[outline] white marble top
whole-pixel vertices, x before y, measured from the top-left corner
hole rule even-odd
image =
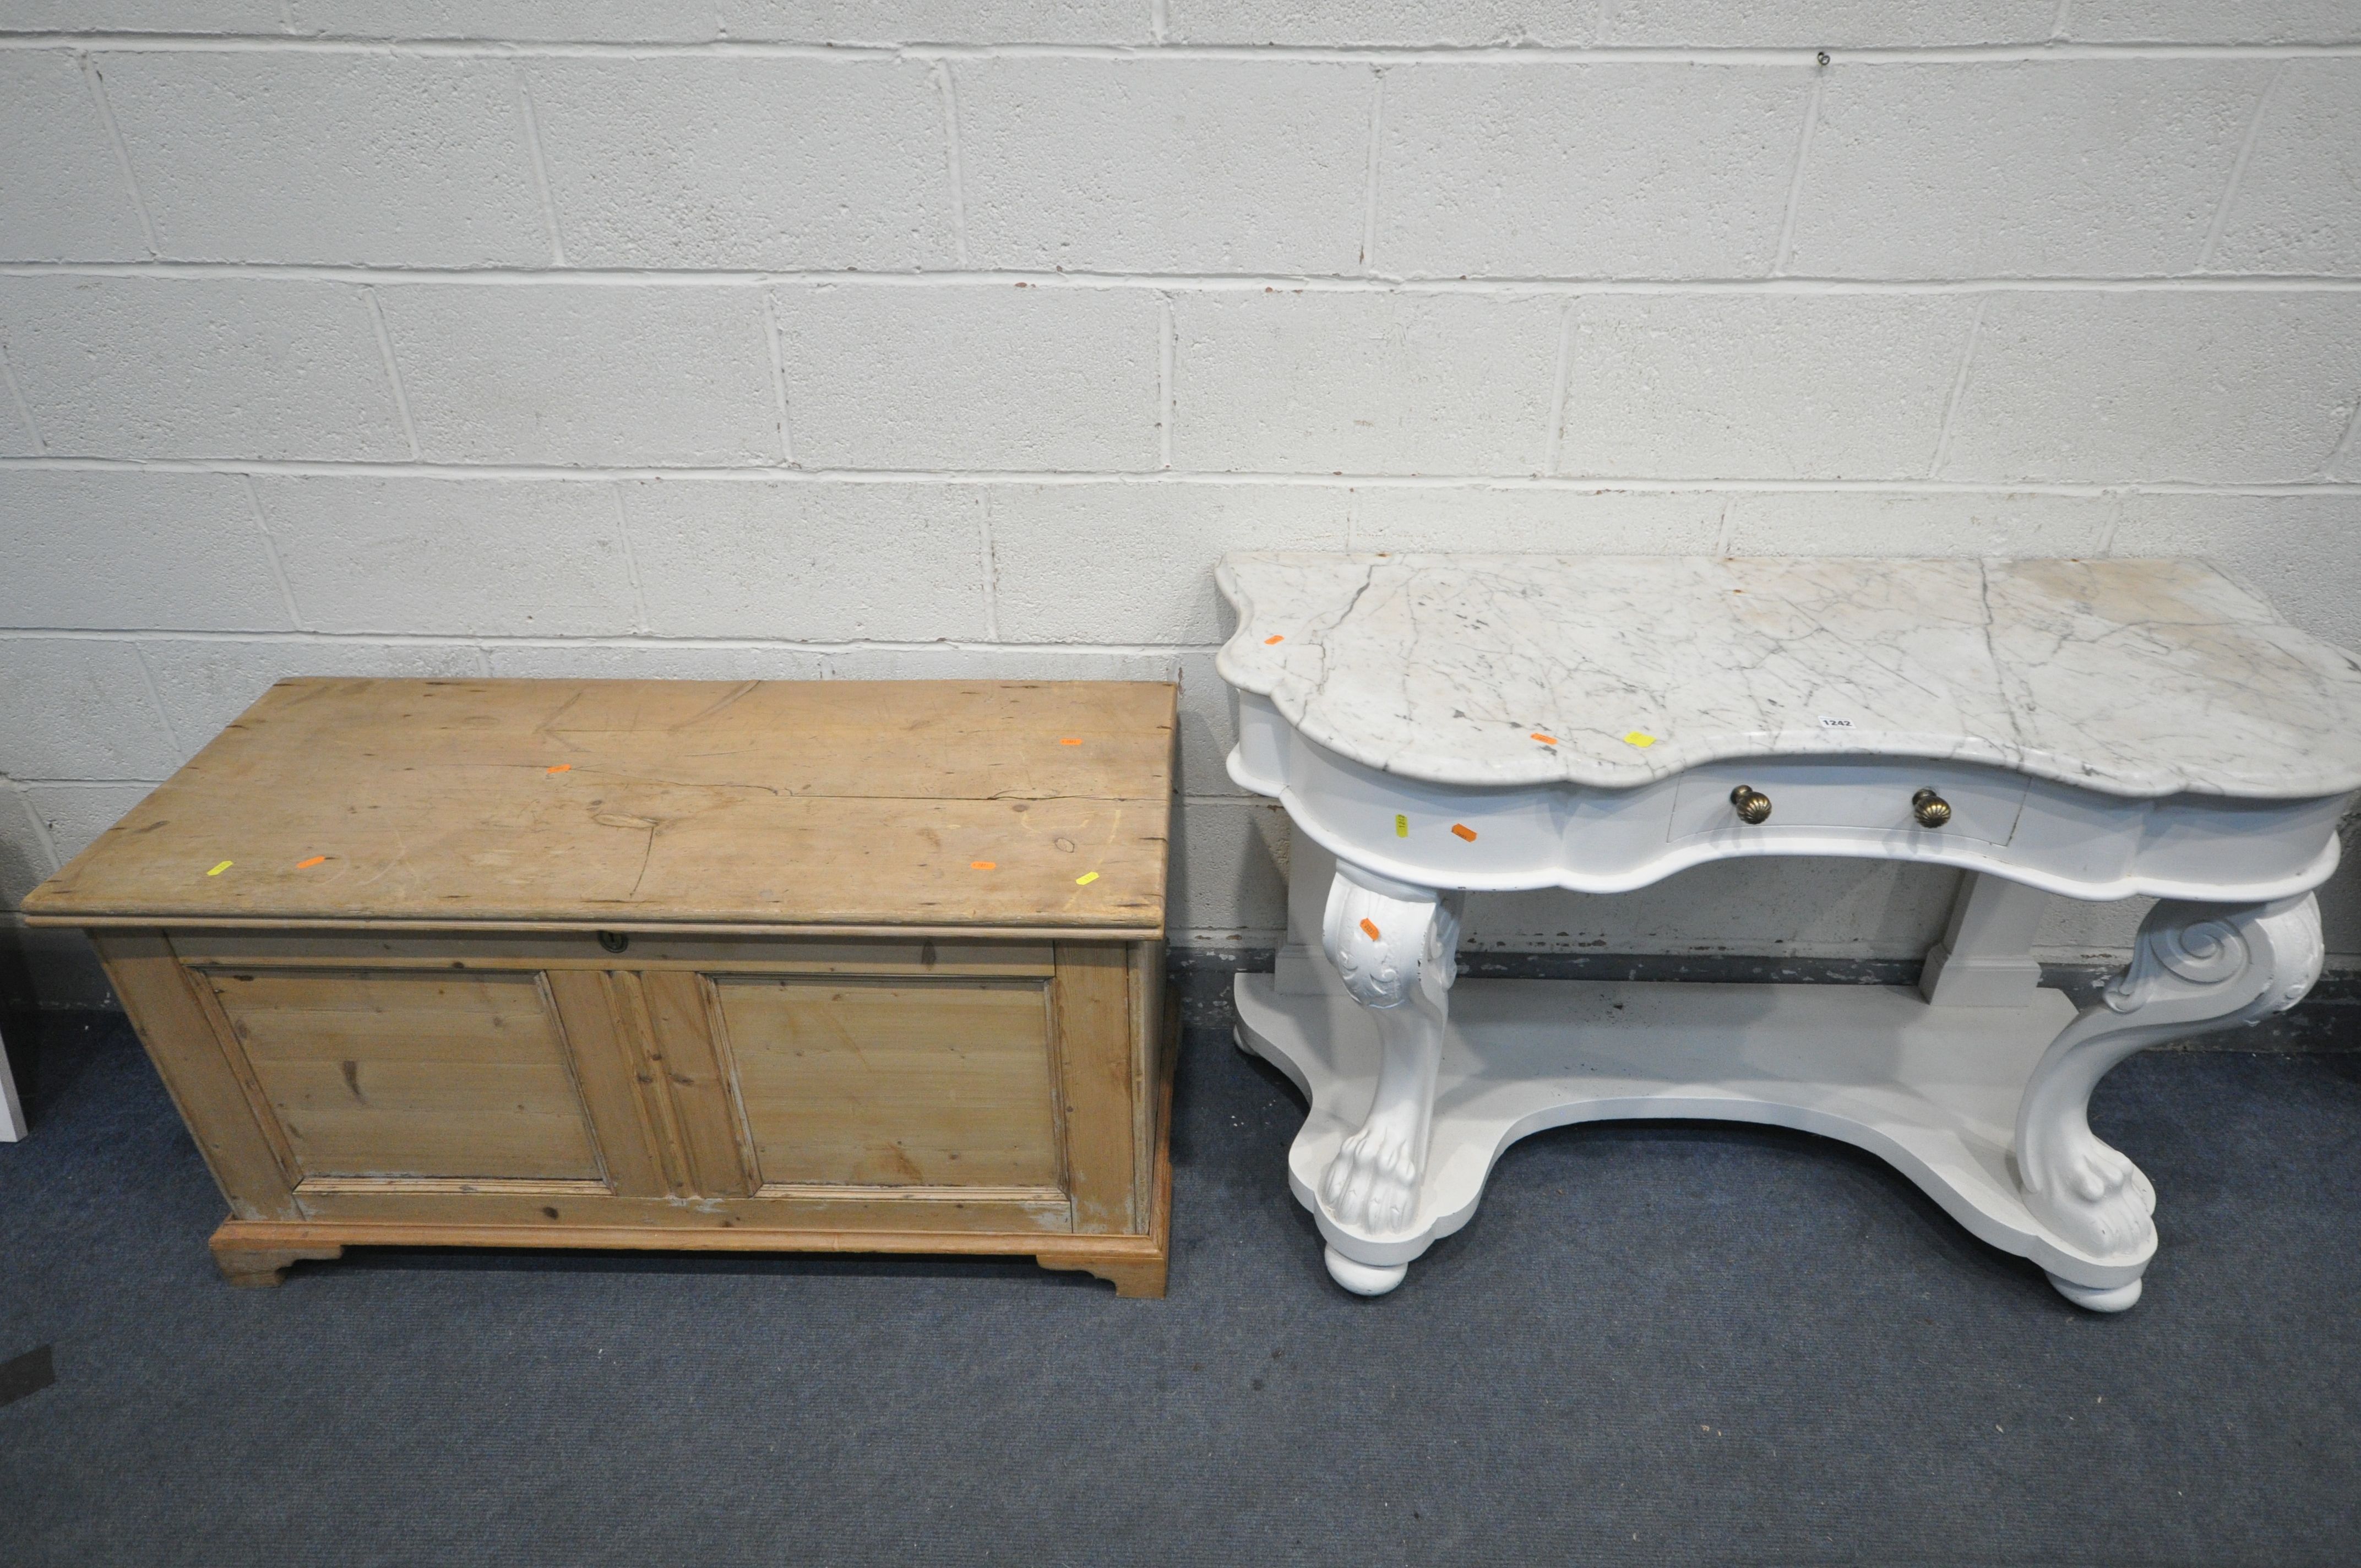
[[[1635,786],[1719,758],[1847,752],[1970,760],[2133,798],[2191,793],[2274,800],[2323,796],[2361,788],[2361,659],[2282,623],[2264,600],[2195,561],[1675,557],[1255,553],[1226,556],[1216,578],[1241,620],[1216,666],[1233,686],[1268,696],[1287,720],[1312,740],[1367,765],[1440,784]]]

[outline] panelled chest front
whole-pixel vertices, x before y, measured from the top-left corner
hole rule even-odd
[[[1005,1252],[1102,1274],[1126,1293],[1161,1293],[1167,1235],[1161,945],[1173,689],[1159,684],[449,682],[286,681],[26,904],[32,919],[85,927],[234,1210],[213,1246],[233,1279],[274,1282],[290,1261],[365,1243]]]

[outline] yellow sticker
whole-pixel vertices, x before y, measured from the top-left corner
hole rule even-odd
[[[1406,815],[1397,814],[1394,820],[1396,836],[1406,839],[1409,836],[1409,827]]]
[[[234,862],[229,860],[225,860],[214,867],[205,873],[208,877],[216,876],[232,866]]]
[[[1658,738],[1635,729],[1621,737],[1624,742],[1638,749],[1645,749],[1656,743]]]
[[[1076,884],[1086,886],[1099,879],[1099,873],[1094,871],[1082,874],[1075,879]]]

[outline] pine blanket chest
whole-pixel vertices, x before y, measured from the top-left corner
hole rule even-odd
[[[83,927],[230,1204],[212,1251],[232,1282],[276,1284],[290,1263],[368,1244],[1018,1254],[1112,1280],[1123,1295],[1162,1295],[1168,1246],[1167,1075],[1172,1063],[1161,976],[1175,689],[1158,683],[433,681],[299,679],[282,682],[24,904],[32,923]]]

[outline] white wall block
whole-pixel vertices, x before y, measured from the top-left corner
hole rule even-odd
[[[1144,43],[1150,41],[1151,7],[1145,0],[717,0],[720,27],[726,37],[845,44],[1004,43],[1071,42]]]
[[[2290,274],[2361,275],[2361,60],[2346,58],[2290,60],[2273,88],[2256,130],[2255,145],[2229,208],[2210,269]],[[2350,10],[2361,19],[2361,5]]]
[[[165,472],[0,470],[0,523],[10,538],[0,579],[0,625],[55,629],[288,630],[291,623],[266,535],[244,480],[236,476]]]
[[[281,0],[0,0],[0,32],[95,32],[111,31],[271,35],[283,32]]]
[[[1891,478],[1924,477],[1935,455],[1945,409],[1975,309],[1975,301],[1954,295],[1597,295],[1575,302],[1559,469],[1567,474],[1740,478]]]
[[[0,916],[14,911],[27,894],[58,869],[32,804],[19,786],[0,779]],[[0,939],[5,939],[5,929],[0,929]]]
[[[0,456],[28,456],[40,455],[40,447],[30,426],[27,424],[13,399],[0,399]],[[0,360],[5,360],[5,328],[0,325]]]
[[[2006,557],[2088,555],[2100,552],[2117,516],[2116,498],[2010,493],[1905,493],[1861,491],[1734,493],[1730,498],[1727,553],[1739,555],[1813,554],[1921,557],[1953,556]]]
[[[133,260],[148,254],[130,193],[88,82],[73,56],[62,50],[0,53],[0,148],[9,149],[0,160],[0,257],[8,259]]]
[[[1317,0],[1168,0],[1170,41],[1194,44],[1393,45],[1477,45],[1526,42],[1554,45],[1585,45],[1594,38],[1601,0],[1368,0],[1348,5],[1323,4]]]
[[[1213,586],[1213,568],[1224,551],[1251,549],[1342,549],[1345,540],[1346,494],[1327,487],[1115,484],[995,487],[988,493],[1000,635],[1012,641],[1213,645],[1227,635],[1229,615]]]
[[[1178,654],[1171,677],[1180,682],[1178,707],[1180,769],[1178,788],[1184,796],[1246,795],[1227,773],[1224,761],[1236,741],[1235,698],[1214,668],[1215,650],[1204,649]]]
[[[1064,681],[1170,681],[1180,666],[1176,653],[1161,651],[1135,652],[1034,645],[838,649],[825,654],[829,678],[845,680]]]
[[[59,784],[28,785],[24,792],[27,806],[40,817],[60,864],[70,861],[143,799],[154,786],[147,783],[122,784]]]
[[[318,631],[549,636],[630,633],[640,620],[630,563],[611,486],[562,481],[458,481],[422,477],[265,477],[255,482],[304,628]]]
[[[760,293],[743,287],[636,287],[539,283],[520,287],[395,285],[378,290],[423,457],[452,462],[582,465],[776,463],[782,456],[776,398]]]
[[[1873,48],[2039,42],[2048,38],[2058,9],[2054,0],[1950,0],[1944,4],[1910,4],[1889,0],[1603,0],[1597,41],[1605,45],[1675,47]]]
[[[492,675],[502,678],[740,681],[753,680],[811,680],[828,678],[826,654],[792,647],[721,647],[642,642],[620,643],[569,641],[540,643],[492,642],[484,651]]]
[[[2361,296],[2334,293],[2084,292],[2013,292],[1993,297],[1981,330],[1941,477],[2006,482],[2018,479],[2295,480],[2317,476],[2328,462],[2361,397]]]
[[[796,460],[803,467],[1138,470],[1155,466],[1158,449],[1159,302],[1146,291],[974,284],[926,288],[827,285],[779,286],[775,298]]]
[[[1804,177],[1787,272],[1806,276],[1966,278],[1998,276],[2149,276],[2188,272],[2197,266],[2255,107],[2274,67],[2268,61],[2208,59],[1842,66],[1829,72]]]
[[[285,0],[292,31],[305,35],[368,38],[666,42],[706,41],[722,36],[711,0],[569,0],[555,5],[545,0]]]
[[[164,778],[180,763],[180,751],[153,699],[137,645],[128,640],[0,636],[0,773],[22,780],[152,780]]]
[[[511,66],[500,60],[370,55],[175,51],[108,53],[95,57],[163,256],[182,259],[431,266],[545,263],[549,253]]]
[[[2218,43],[2334,43],[2361,41],[2361,9],[2347,0],[2075,0],[2066,13],[2066,37],[2080,41]]]
[[[531,0],[288,0],[297,31],[364,38],[678,42],[717,39],[881,45],[937,42],[1148,42],[1150,35],[1148,4],[1104,4],[1084,0],[571,0],[563,5]]]
[[[623,502],[652,632],[659,636],[742,637],[820,641],[978,639],[988,635],[983,552],[983,500],[974,488],[944,485],[775,483],[667,479],[627,484]]]
[[[1362,243],[1373,71],[1360,65],[1299,62],[1143,59],[1009,59],[955,63],[969,253],[974,265],[1016,269],[1197,273],[1343,273],[1356,269]]]
[[[227,457],[390,460],[409,455],[362,291],[346,284],[285,280],[46,276],[0,277],[0,343],[50,455],[137,457]]]
[[[1589,46],[1836,48],[2041,41],[2049,37],[2056,0],[1963,0],[1949,5],[1906,5],[1889,0],[1384,0],[1351,5],[1320,5],[1308,0],[1170,0],[1171,39],[1197,43]]]
[[[537,60],[525,66],[567,263],[577,266],[893,270],[955,264],[943,106],[924,62],[862,60],[696,58]]]
[[[1285,857],[1290,826],[1279,803],[1254,798],[1200,798],[1185,801],[1174,814],[1167,919],[1175,945],[1190,946],[1191,932],[1220,933],[1242,938],[1247,945],[1272,946],[1281,939],[1286,923]]]
[[[1561,303],[1550,299],[1365,292],[1251,292],[1182,295],[1175,299],[1174,466],[1180,469],[1369,474],[1491,474],[1540,472],[1545,462]]]
[[[1351,503],[1350,548],[1356,551],[1440,551],[1544,554],[1710,554],[1715,552],[1730,496],[1718,491],[1633,491],[1457,487],[1446,488],[1370,486],[1355,488]]]
[[[1385,73],[1374,269],[1384,274],[1420,277],[1751,277],[1768,273],[1774,259],[1812,78],[1808,68],[1678,64],[1553,64],[1505,69],[1498,64],[1398,65]]]
[[[2191,555],[2210,561],[2261,593],[2290,623],[2349,650],[2361,652],[2361,493],[2335,495],[2251,496],[2135,494],[2124,498],[2124,515],[2110,553],[2125,556]]]
[[[172,639],[166,636],[141,644],[160,700],[182,751],[159,777],[206,744],[280,679],[300,676],[331,676],[465,679],[483,676],[488,672],[479,648],[468,643],[375,642],[354,639]]]

